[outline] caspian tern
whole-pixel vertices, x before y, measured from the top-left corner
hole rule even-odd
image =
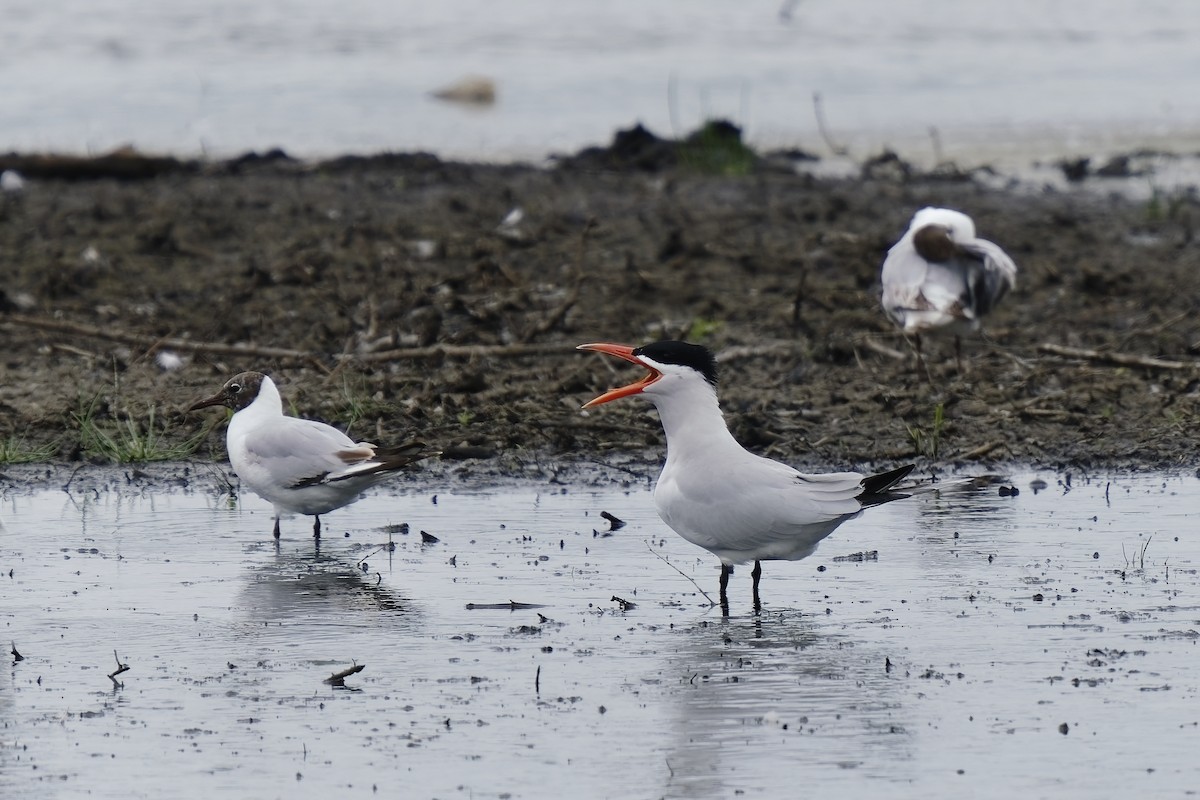
[[[919,361],[921,354],[921,333],[947,327],[955,332],[956,358],[961,352],[961,332],[978,330],[981,321],[1015,285],[1017,268],[1013,260],[995,243],[975,237],[975,224],[966,214],[950,209],[926,207],[915,214],[906,232],[888,252],[881,269],[882,305],[887,316],[906,333],[914,336]]]
[[[720,600],[723,611],[728,612],[727,583],[735,565],[753,561],[753,600],[758,609],[762,560],[799,560],[812,554],[820,542],[844,522],[858,516],[864,508],[908,496],[888,491],[913,470],[912,464],[870,477],[859,473],[805,474],[777,461],[750,453],[737,442],[726,425],[716,393],[716,362],[710,351],[703,346],[676,341],[661,341],[635,348],[611,343],[582,344],[577,348],[611,355],[644,367],[649,373],[637,382],[606,392],[583,406],[588,408],[639,393],[656,405],[667,439],[667,457],[653,495],[656,508],[664,522],[685,539],[714,553],[721,561]]]
[[[235,473],[256,493],[274,505],[274,538],[280,538],[280,514],[294,513],[315,516],[313,535],[319,539],[321,528],[320,515],[354,502],[364,491],[417,460],[438,454],[416,440],[385,449],[366,442],[356,442],[338,429],[320,422],[285,416],[279,392],[271,378],[259,372],[245,372],[232,377],[215,395],[190,405],[188,412],[220,404],[235,411],[227,427],[227,450]]]

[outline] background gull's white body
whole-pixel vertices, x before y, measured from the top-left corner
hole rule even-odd
[[[881,303],[886,314],[907,334],[919,334],[945,327],[956,333],[978,329],[981,320],[1015,285],[1017,269],[1012,259],[995,243],[975,237],[975,224],[967,215],[951,209],[923,208],[914,216],[907,231],[888,252],[881,270],[883,290]],[[946,249],[948,258],[933,260],[921,254],[915,239],[920,232],[929,227],[944,229],[952,245]]]

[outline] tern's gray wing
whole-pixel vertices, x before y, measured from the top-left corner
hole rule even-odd
[[[714,491],[711,472],[680,470],[664,471],[655,490],[655,504],[664,521],[686,539],[712,552],[729,564],[755,559],[798,559],[810,554],[818,542],[845,520],[857,514],[863,506],[856,498],[862,491],[863,475],[855,473],[804,475],[781,463],[746,454],[746,459],[722,473],[719,487]]]
[[[314,421],[283,417],[267,425],[257,428],[247,435],[245,441],[247,456],[268,472],[273,482],[282,487],[297,487],[321,481],[329,475],[346,469],[348,465],[358,463],[371,458],[375,451],[372,447],[355,442],[336,428]]]

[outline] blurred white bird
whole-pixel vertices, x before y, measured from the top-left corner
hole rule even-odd
[[[888,252],[881,271],[883,309],[889,318],[906,333],[914,336],[919,362],[921,358],[921,334],[946,327],[955,333],[956,359],[960,354],[962,332],[978,330],[981,321],[1015,285],[1017,268],[1013,260],[995,243],[975,237],[975,224],[966,214],[950,209],[926,207],[915,214],[906,233]]]
[[[667,457],[654,492],[655,505],[662,520],[685,539],[714,553],[721,561],[720,600],[723,611],[728,611],[727,584],[734,565],[753,561],[753,602],[758,609],[761,560],[799,560],[813,553],[819,543],[844,522],[858,516],[864,508],[908,496],[890,490],[914,468],[910,464],[872,477],[857,473],[805,474],[777,461],[749,453],[734,439],[723,418],[716,392],[716,362],[704,346],[675,341],[661,341],[637,348],[607,343],[582,344],[577,348],[605,353],[644,367],[649,374],[635,383],[607,392],[585,404],[584,409],[640,393],[656,405],[667,439]]]
[[[8,169],[0,173],[0,192],[9,195],[17,195],[23,192],[26,184],[24,178],[20,173],[14,170]]]
[[[166,350],[160,350],[156,353],[155,360],[158,367],[166,372],[171,372],[180,369],[187,363],[182,357],[172,351]]]
[[[280,538],[280,514],[295,513],[315,516],[313,535],[319,538],[321,529],[320,515],[354,502],[367,489],[416,461],[438,453],[415,440],[389,449],[351,439],[341,431],[324,423],[284,415],[280,395],[272,380],[260,372],[244,372],[233,377],[213,396],[192,404],[190,411],[221,404],[235,411],[227,429],[227,449],[235,473],[256,493],[275,505],[274,538]]]

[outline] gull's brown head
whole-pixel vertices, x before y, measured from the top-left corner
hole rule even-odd
[[[266,376],[258,372],[243,372],[230,379],[216,394],[192,404],[187,410],[189,412],[208,407],[220,405],[230,408],[236,412],[250,405],[258,395],[260,387]]]

